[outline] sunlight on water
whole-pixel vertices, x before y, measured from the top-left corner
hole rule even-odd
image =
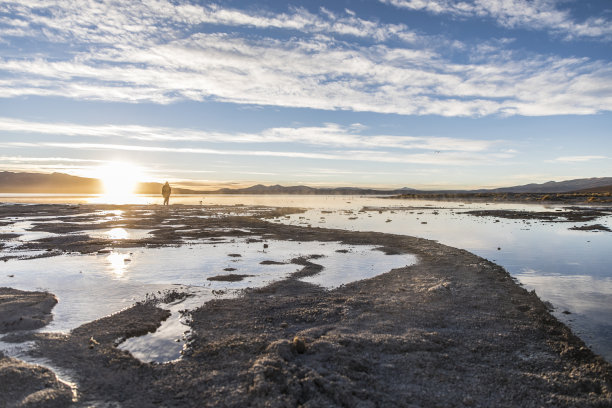
[[[139,204],[144,205],[152,203],[152,197],[148,196],[135,194],[127,192],[111,192],[105,194],[89,197],[84,200],[85,203],[94,204],[113,204],[117,205],[132,204]]]
[[[123,277],[127,269],[127,265],[130,261],[130,258],[128,254],[125,254],[113,252],[107,256],[107,260],[110,267],[113,275],[118,278]]]
[[[130,236],[125,228],[116,227],[118,228],[113,228],[105,233],[110,239],[126,239]]]

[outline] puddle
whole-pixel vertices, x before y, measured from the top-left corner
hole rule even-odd
[[[30,354],[30,350],[35,347],[35,341],[28,341],[20,343],[12,343],[2,341],[3,336],[0,336],[0,350],[7,356],[18,359],[30,364],[41,366],[48,369],[54,373],[59,381],[65,384],[71,389],[73,402],[78,401],[78,384],[76,380],[76,376],[70,371],[54,365],[50,360],[44,358],[34,357]]]
[[[39,240],[41,239],[60,236],[58,234],[49,232],[41,231],[29,231],[33,226],[33,222],[29,220],[20,220],[16,221],[12,224],[4,226],[0,226],[0,234],[18,234],[19,236],[10,241],[25,242]]]
[[[332,289],[351,282],[370,278],[378,275],[383,271],[388,271],[392,269],[411,265],[417,262],[416,256],[412,255],[386,255],[370,246],[352,246],[349,248],[342,248],[340,251],[348,250],[348,252],[338,252],[331,256],[326,256],[310,261],[325,267],[319,274],[301,279],[300,280],[322,286],[328,289]],[[360,279],[354,279],[357,274]],[[398,258],[402,259],[404,263],[400,262]]]
[[[577,222],[546,222],[539,220],[507,219],[492,217],[477,217],[464,213],[469,210],[517,210],[535,212],[567,212],[568,208],[532,204],[488,203],[424,202],[405,200],[387,200],[376,209],[372,204],[370,211],[361,211],[373,199],[354,200],[363,204],[360,208],[348,208],[322,207],[310,209],[303,213],[280,217],[275,220],[288,224],[299,225],[316,225],[324,216],[326,227],[357,231],[372,231],[421,237],[434,240],[453,247],[462,248],[499,264],[529,289],[534,289],[541,298],[552,303],[556,307],[555,315],[570,327],[597,353],[612,362],[612,276],[610,265],[611,261],[612,233],[604,231],[578,231],[568,229],[574,226],[586,224]],[[604,216],[588,224],[596,223],[612,229],[612,216]],[[562,314],[566,309],[572,314]]]
[[[136,240],[145,239],[150,237],[151,229],[140,229],[128,228],[116,227],[111,229],[103,230],[85,230],[80,233],[89,235],[92,238],[104,239],[119,240]]]
[[[168,210],[190,217],[213,218],[234,215],[250,215],[264,212],[262,208],[236,206],[236,210],[220,206],[240,203],[259,206],[308,208],[305,213],[278,217],[274,222],[318,226],[322,220],[325,227],[361,231],[374,231],[423,237],[468,250],[502,265],[521,282],[557,307],[556,315],[611,362],[612,358],[612,308],[610,297],[612,233],[600,231],[570,231],[569,227],[586,225],[590,223],[547,223],[536,220],[497,219],[493,217],[476,217],[463,213],[469,210],[489,209],[535,211],[567,211],[564,207],[517,203],[469,203],[414,200],[391,200],[369,196],[253,196],[211,195],[206,197],[184,196],[173,197],[175,203],[208,205],[192,208]],[[175,282],[211,289],[239,287],[243,284],[256,285],[259,279],[276,279],[292,270],[271,272],[272,265],[264,266],[260,274],[251,272],[249,267],[258,268],[258,263],[250,256],[234,259],[213,255],[214,251],[227,254],[241,251],[241,246],[230,248],[236,241],[228,237],[219,239],[201,238],[186,238],[182,249],[175,248],[175,253],[147,249],[145,254],[138,251],[118,251],[84,262],[87,256],[78,257],[71,276],[77,285],[81,280],[101,285],[99,290],[90,290],[83,284],[83,298],[101,296],[108,290],[114,307],[127,307],[159,284],[160,291]],[[37,260],[17,261],[26,263],[32,272],[24,273],[29,281],[20,283],[26,289],[36,287],[52,289],[53,285],[36,276],[47,270],[54,271],[54,263],[70,257],[64,255],[32,264]],[[224,268],[235,268],[231,273],[257,275],[236,283],[206,281],[208,277],[228,273]],[[24,277],[6,268],[14,261],[1,264],[0,285],[18,287],[14,284]],[[4,241],[0,253],[15,255],[22,241],[12,239]],[[25,241],[51,236],[47,233],[27,231],[28,223],[17,224],[23,233]],[[120,212],[96,212],[96,216],[116,220],[126,214]],[[144,217],[160,213],[147,208],[130,212]],[[599,218],[597,222],[612,229],[612,216]],[[32,222],[36,217],[6,218],[11,222]],[[152,270],[150,281],[140,276],[140,267]],[[63,217],[74,217],[93,214],[85,206],[82,213]],[[341,258],[327,257],[314,261],[321,264]],[[262,251],[262,243],[251,243],[255,252]],[[90,321],[97,314],[92,311],[84,314]],[[60,202],[85,202],[62,197]],[[311,279],[318,279],[331,270],[329,265],[319,276]],[[308,250],[296,250],[296,254],[313,254]],[[45,216],[37,218],[37,223],[53,217]],[[4,232],[16,225],[12,224],[0,228]],[[286,261],[288,257],[280,256],[271,260]],[[365,207],[381,207],[370,211],[361,211]],[[71,294],[67,291],[60,296],[65,300]],[[151,197],[152,202],[161,202],[160,197]],[[83,271],[85,278],[79,275],[79,262]],[[276,254],[271,244],[268,254]],[[190,276],[181,279],[183,270]],[[335,278],[330,276],[325,280],[332,282]],[[560,313],[566,308],[571,314]],[[34,233],[45,234],[35,238]],[[6,276],[15,273],[13,279]],[[343,284],[340,279],[334,285]]]
[[[157,332],[124,342],[122,346],[144,361],[166,362],[179,358],[183,343],[183,333],[190,328],[180,321],[178,310],[199,307],[215,295],[232,296],[239,289],[260,287],[284,278],[303,267],[288,262],[294,258],[316,254],[323,256],[310,261],[325,266],[320,276],[306,280],[330,289],[345,283],[370,277],[416,262],[412,255],[386,255],[370,246],[350,246],[332,242],[309,242],[262,240],[260,236],[241,239],[220,237],[205,244],[194,244],[175,247],[119,249],[106,254],[86,255],[59,255],[50,259],[10,260],[3,264],[3,274],[0,278],[0,286],[8,286],[23,290],[46,290],[58,296],[59,302],[53,310],[54,320],[41,331],[48,332],[66,332],[82,324],[121,310],[144,298],[147,293],[155,293],[187,286],[194,296],[176,304],[166,305],[173,314]],[[239,281],[212,281],[207,278],[230,274],[250,275]]]
[[[129,338],[121,343],[118,347],[123,350],[129,351],[132,355],[142,361],[147,362],[164,363],[174,361],[181,358],[187,339],[190,328],[186,323],[182,315],[181,311],[194,309],[215,297],[211,289],[194,287],[189,288],[182,288],[181,291],[188,292],[191,296],[169,304],[160,304],[159,307],[169,310],[171,314],[154,333],[149,333],[142,336]]]

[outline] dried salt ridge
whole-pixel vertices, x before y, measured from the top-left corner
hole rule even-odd
[[[169,364],[145,364],[115,346],[115,340],[154,330],[168,315],[151,303],[140,304],[116,314],[79,327],[66,336],[36,334],[40,353],[58,366],[72,368],[78,378],[80,401],[102,401],[128,407],[155,406],[299,406],[506,406],[537,407],[541,406],[596,407],[612,405],[612,366],[591,352],[569,329],[554,318],[538,297],[517,285],[503,268],[467,252],[418,238],[377,233],[361,233],[273,224],[252,218],[227,221],[246,229],[258,228],[276,239],[339,241],[353,245],[378,245],[389,253],[416,253],[419,263],[331,290],[299,280],[302,274],[317,273],[316,258],[306,262],[303,270],[284,280],[256,290],[248,290],[238,298],[213,300],[190,314],[191,337],[183,359]]]

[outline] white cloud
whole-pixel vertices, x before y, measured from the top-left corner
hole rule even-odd
[[[606,156],[596,155],[586,155],[582,156],[564,156],[554,159],[554,161],[559,162],[586,162],[590,161],[599,160],[610,159],[610,158]]]
[[[147,101],[167,103],[179,100],[199,100],[214,99],[225,102],[334,110],[341,109],[387,113],[454,116],[481,116],[495,114],[547,115],[562,114],[588,114],[612,110],[612,65],[604,62],[569,58],[537,57],[516,60],[506,54],[482,63],[457,64],[446,60],[430,51],[392,48],[382,45],[374,47],[351,47],[331,41],[311,40],[276,41],[271,39],[251,40],[224,34],[196,34],[187,39],[146,49],[125,47],[67,61],[53,61],[42,59],[0,59],[0,70],[15,78],[0,81],[1,96],[8,97],[27,94],[66,96],[74,98],[132,102]]]
[[[569,11],[556,8],[558,1],[550,0],[467,0],[460,1],[448,0],[379,0],[380,2],[402,8],[428,12],[434,14],[448,14],[460,17],[484,17],[493,19],[501,26],[513,28],[518,27],[522,28],[547,30],[555,34],[560,34],[569,39],[576,37],[589,37],[602,39],[608,41],[612,40],[612,21],[603,17],[591,17],[581,22],[574,20]]]
[[[78,172],[89,169],[93,163],[97,165],[107,161],[102,160],[56,157],[35,157],[13,156],[0,156],[0,161],[1,171],[30,172],[40,172],[55,171],[71,173]]]
[[[111,143],[63,142],[10,142],[2,144],[5,148],[54,148],[97,151],[102,150],[150,153],[170,153],[204,155],[263,157],[303,159],[310,160],[357,161],[383,163],[392,163],[455,166],[465,166],[501,164],[500,160],[511,158],[507,153],[487,152],[452,151],[445,152],[407,153],[394,151],[376,150],[326,150],[319,152],[290,151],[282,150],[260,150],[218,149],[202,147],[177,147]]]
[[[64,55],[38,53],[15,58],[6,56],[0,59],[0,97],[8,98],[26,95],[56,96],[104,101],[170,103],[182,100],[213,100],[241,104],[420,115],[464,116],[589,114],[612,110],[612,64],[600,61],[534,55],[521,57],[503,49],[503,41],[470,49],[461,44],[469,62],[456,63],[440,54],[427,38],[417,36],[403,25],[392,25],[357,18],[352,12],[340,16],[323,9],[318,15],[298,7],[287,13],[250,12],[213,5],[201,6],[157,0],[126,2],[91,2],[83,0],[71,2],[33,0],[29,2],[4,2],[0,10],[14,17],[0,21],[0,27],[19,28],[42,40],[70,43],[75,51]],[[201,23],[208,26],[276,28],[291,38],[276,39],[263,30],[254,35],[240,33],[198,32]],[[452,3],[455,14],[479,8],[515,15],[517,0],[503,7],[493,1],[480,0],[472,3]],[[414,0],[410,4],[444,12],[452,4],[445,1],[421,2]],[[379,43],[369,44],[341,41],[334,37],[340,34],[357,37],[363,34]],[[388,45],[384,40],[401,38],[415,42],[401,47]],[[293,36],[294,30],[309,35]]]
[[[347,11],[345,15],[337,15],[322,8],[320,15],[296,6],[286,13],[275,13],[252,9],[248,11],[222,7],[216,4],[201,5],[184,2],[173,2],[165,0],[103,1],[74,0],[69,3],[61,0],[25,1],[5,1],[0,7],[0,11],[14,16],[0,19],[0,32],[7,36],[18,35],[41,36],[56,42],[77,39],[84,42],[109,44],[124,43],[153,43],[162,38],[178,38],[185,29],[203,24],[264,29],[276,29],[293,30],[311,34],[345,35],[382,41],[392,38],[412,42],[416,36],[405,24],[384,24],[377,21],[358,18],[353,12]]]
[[[0,162],[27,163],[51,163],[55,162],[70,163],[104,163],[107,161],[101,160],[83,159],[75,158],[53,157],[34,157],[12,156],[0,156]]]
[[[150,142],[170,141],[191,142],[224,143],[236,144],[240,143],[261,144],[267,143],[284,144],[298,144],[331,148],[394,149],[411,150],[473,152],[483,152],[502,142],[493,140],[482,140],[459,138],[416,136],[394,135],[368,135],[360,134],[362,127],[353,125],[343,126],[332,123],[316,127],[282,127],[265,129],[258,133],[234,133],[214,132],[185,128],[156,127],[137,125],[83,125],[71,123],[54,123],[34,122],[0,117],[0,134],[4,133],[9,135],[17,133],[67,136],[83,138],[87,137],[129,139]]]

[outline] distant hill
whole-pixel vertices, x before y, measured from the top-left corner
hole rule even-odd
[[[612,184],[612,177],[602,177],[598,178],[594,178],[576,179],[558,182],[552,181],[540,184],[534,184],[536,183],[511,187],[486,190],[478,190],[474,192],[490,192],[513,193],[563,193],[580,191],[603,187],[609,188]]]
[[[139,183],[137,187],[135,192],[138,194],[161,194],[162,183],[147,182],[145,183]],[[172,187],[172,194],[198,194],[201,192],[194,190],[175,187]]]
[[[30,173],[0,172],[0,193],[28,193],[32,194],[36,193],[45,194],[102,194],[104,191],[103,183],[99,179],[74,176],[62,173],[42,174],[44,173]],[[162,183],[139,183],[136,189],[136,193],[147,194],[161,194]],[[173,188],[173,193],[178,194],[186,194],[197,193],[197,191],[179,188]]]
[[[260,184],[245,188],[237,189],[226,188],[210,191],[202,191],[173,187],[173,194],[291,194],[302,195],[306,194],[317,195],[392,195],[417,193],[423,195],[445,193],[555,193],[582,192],[605,192],[612,191],[612,177],[577,179],[558,182],[550,182],[539,184],[531,184],[494,189],[468,190],[421,191],[406,187],[392,190],[350,187],[326,188],[317,188],[306,186],[285,186],[277,185],[267,186]],[[38,193],[95,194],[103,193],[103,186],[101,181],[97,179],[73,176],[61,173],[44,174],[40,173],[26,173],[0,172],[0,193]],[[162,183],[147,182],[138,184],[137,193],[146,194],[160,194]]]
[[[453,193],[564,193],[597,188],[609,188],[612,184],[612,177],[604,177],[600,178],[577,179],[557,182],[552,181],[540,184],[533,183],[525,185],[492,189],[466,190],[451,190],[423,191],[405,187],[400,189],[392,190],[387,190],[367,188],[339,187],[341,188],[314,188],[306,186],[290,186],[286,187],[278,185],[266,186],[259,184],[247,188],[237,189],[222,189],[202,193],[221,194],[315,194],[322,195],[393,194],[407,194],[411,193],[428,194]]]
[[[218,194],[289,194],[304,195],[308,194],[315,195],[359,195],[382,194],[400,194],[416,190],[404,187],[400,189],[389,190],[366,188],[343,187],[335,188],[315,188],[307,186],[284,186],[278,185],[267,186],[259,184],[250,187],[239,189],[231,189],[225,188],[213,191],[203,192],[201,193]]]
[[[65,194],[71,193],[78,194],[95,194],[100,193],[103,189],[102,182],[98,179],[73,176],[61,173],[44,174],[38,173],[24,173],[0,172],[0,192],[5,193],[42,193]]]
[[[607,185],[609,186],[594,187],[581,190],[575,191],[575,193],[612,193],[612,185]]]

